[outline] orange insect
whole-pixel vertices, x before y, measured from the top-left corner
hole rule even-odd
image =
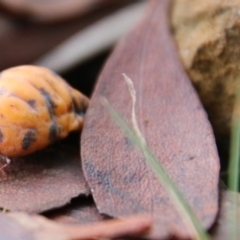
[[[45,147],[57,140],[66,137],[72,131],[81,129],[83,125],[83,115],[88,105],[88,98],[78,91],[74,89],[60,77],[46,68],[25,65],[27,66],[14,67],[1,72],[0,77],[0,154],[7,157],[13,157],[26,155],[32,153]]]

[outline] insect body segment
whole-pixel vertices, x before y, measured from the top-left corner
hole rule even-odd
[[[8,69],[2,72],[0,76],[0,153],[6,156],[20,156],[28,154],[41,149],[58,139],[64,138],[72,131],[81,129],[83,124],[83,115],[88,105],[88,98],[73,88],[59,76],[44,68],[33,66],[21,66]]]

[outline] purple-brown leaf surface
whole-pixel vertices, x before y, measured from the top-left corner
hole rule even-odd
[[[10,165],[2,172],[0,172],[0,207],[15,211],[24,211],[34,213],[45,211],[62,206],[70,202],[71,199],[80,195],[89,195],[90,192],[83,175],[80,162],[79,145],[79,137],[72,135],[70,137],[34,154],[24,157],[13,159]]]
[[[127,85],[123,78],[122,72],[131,78],[136,89],[137,98],[136,107],[136,118],[147,143],[190,204],[205,228],[209,228],[214,222],[218,208],[218,185],[219,161],[216,150],[213,133],[206,114],[181,64],[169,27],[169,0],[151,0],[149,4],[149,8],[139,25],[124,39],[120,42],[107,63],[100,76],[90,103],[86,118],[81,140],[82,148],[82,161],[84,174],[91,188],[94,199],[100,213],[114,217],[118,217],[140,213],[150,213],[154,219],[154,225],[151,236],[163,239],[174,235],[181,238],[192,236],[179,213],[162,186],[147,165],[146,161],[111,118],[109,114],[100,103],[100,99],[103,95],[130,124],[132,103]]]

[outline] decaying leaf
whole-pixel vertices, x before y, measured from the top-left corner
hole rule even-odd
[[[32,1],[21,0],[13,1],[15,0],[10,1],[0,0],[0,6],[12,12],[16,13],[20,15],[24,15],[36,21],[57,21],[75,16],[81,14],[83,14],[102,2],[102,0],[84,0],[80,1],[76,0],[64,1],[59,2],[53,1],[38,1],[30,0]]]
[[[18,24],[14,21],[9,21],[9,19],[4,19],[6,23],[1,24],[0,39],[0,48],[2,57],[0,60],[0,70],[14,66],[24,64],[29,64],[36,60],[44,54],[48,53],[51,49],[60,44],[77,32],[81,32],[81,31],[102,18],[131,3],[137,0],[119,0],[113,2],[107,8],[103,6],[95,11],[84,16],[79,16],[74,19],[62,23],[38,24],[30,22],[18,22]],[[1,0],[0,1],[1,6]]]
[[[0,207],[8,209],[13,211],[40,212],[65,205],[74,197],[82,194],[88,196],[90,192],[82,173],[79,154],[79,134],[73,134],[66,139],[55,144],[43,150],[25,157],[13,159],[10,165],[0,173]]]
[[[134,0],[115,0],[114,2],[109,0],[68,0],[58,1],[52,0],[48,1],[30,0],[0,0],[0,7],[6,11],[16,14],[19,16],[24,16],[33,21],[42,22],[52,22],[61,21],[91,12],[96,9],[100,7],[111,7],[111,5],[115,5],[126,4],[127,2],[131,2]]]
[[[164,239],[173,235],[184,238],[193,236],[170,200],[168,195],[147,165],[143,157],[112,120],[100,102],[100,97],[105,96],[110,103],[130,124],[132,101],[126,84],[121,73],[126,73],[132,80],[136,89],[137,98],[136,107],[136,115],[139,126],[148,144],[191,205],[204,227],[209,228],[215,219],[218,208],[218,185],[219,163],[212,130],[201,104],[183,69],[171,36],[168,19],[169,1],[165,0],[159,1],[149,1],[150,5],[145,17],[135,30],[119,43],[109,60],[100,76],[87,113],[81,141],[82,147],[82,158],[84,174],[91,188],[94,199],[99,211],[106,215],[116,217],[130,215],[137,213],[150,213],[154,219],[154,226],[150,236]]]
[[[72,37],[68,39],[46,54],[36,61],[35,64],[47,67],[57,72],[64,71],[73,65],[82,62],[87,59],[111,47],[118,41],[120,37],[127,33],[141,16],[144,10],[146,3],[141,3],[132,4],[104,18],[72,36]]]
[[[31,216],[24,213],[10,213],[8,214],[0,214],[0,225],[1,239],[8,240],[54,240],[71,240],[102,239],[107,239],[119,237],[124,236],[142,236],[148,231],[151,226],[151,221],[148,217],[144,216],[135,216],[120,220],[111,220],[103,222],[90,225],[79,226],[72,226],[61,224],[57,224],[41,216]]]
[[[64,207],[45,213],[45,216],[57,222],[67,224],[86,224],[91,223],[98,222],[104,219],[102,215],[100,215],[91,197],[85,198],[80,197],[75,199],[70,203],[70,204]]]

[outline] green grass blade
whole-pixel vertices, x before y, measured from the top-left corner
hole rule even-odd
[[[240,152],[240,90],[239,87],[236,96],[235,104],[233,112],[232,120],[231,133],[230,156],[229,173],[228,177],[229,175],[228,181],[229,189],[235,192],[239,192],[239,182]],[[231,240],[235,240],[239,239],[238,236],[239,221],[238,216],[238,194],[233,194],[233,203],[232,208],[229,215],[229,219],[232,227],[231,232]]]
[[[195,215],[190,206],[166,172],[155,155],[153,154],[145,143],[139,136],[135,131],[130,128],[126,122],[110,104],[105,100],[103,104],[113,119],[119,126],[127,135],[130,140],[136,145],[145,157],[147,162],[150,167],[167,191],[171,199],[174,203],[181,216],[189,230],[195,234],[195,238],[201,240],[210,240],[210,237],[206,231],[202,227],[200,222]]]

